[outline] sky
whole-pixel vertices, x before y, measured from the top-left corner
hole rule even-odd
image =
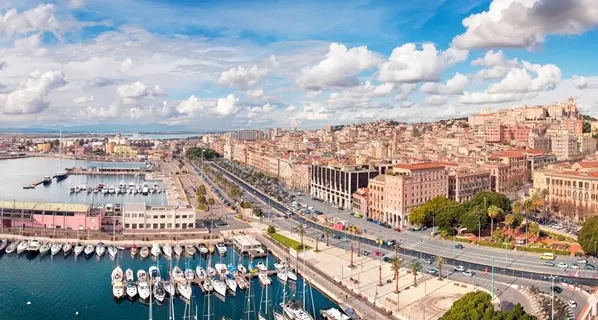
[[[359,0],[298,1],[184,0],[61,0],[44,2],[25,0],[0,0],[0,127],[86,127],[134,131],[138,129],[210,131],[293,126],[305,129],[386,119],[410,122],[429,121],[466,116],[482,110],[564,102],[571,96],[577,100],[581,112],[598,116],[598,0]]]

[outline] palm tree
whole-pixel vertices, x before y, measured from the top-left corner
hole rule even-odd
[[[422,264],[420,261],[416,260],[411,263],[410,268],[414,278],[413,284],[414,282],[414,287],[417,287],[417,279],[418,271],[419,273],[422,269]]]
[[[326,228],[327,229],[324,229],[323,233],[326,239],[326,245],[328,248],[329,244],[329,240],[331,233],[330,229]]]
[[[215,200],[213,198],[209,198],[207,201],[208,207],[209,205],[209,210],[211,216],[211,210],[212,206],[216,205],[215,204]]]
[[[402,261],[401,261],[399,257],[395,255],[392,259],[391,262],[391,269],[393,272],[395,282],[395,286],[394,293],[398,293],[399,291],[399,283],[398,285],[399,277],[399,273],[401,266]]]
[[[515,216],[513,214],[509,214],[505,216],[505,223],[507,224],[509,232],[509,236],[513,236],[511,234],[511,227],[515,222]]]
[[[443,279],[442,278],[442,268],[443,264],[445,261],[444,257],[440,256],[436,256],[435,262],[438,270],[439,270],[439,280]]]
[[[304,241],[305,229],[303,225],[304,224],[299,223],[296,229],[296,233],[300,236],[301,242],[301,249],[304,249]]]
[[[493,229],[493,223],[494,219],[498,218],[503,212],[504,211],[500,208],[494,205],[491,205],[488,209],[487,215],[488,213],[488,215],[491,220],[491,237],[494,230]]]

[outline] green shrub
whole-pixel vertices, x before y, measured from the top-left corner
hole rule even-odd
[[[267,233],[271,234],[276,232],[276,230],[274,226],[272,225],[270,225],[267,229]]]

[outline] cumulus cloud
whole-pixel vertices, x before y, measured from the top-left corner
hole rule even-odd
[[[228,116],[237,112],[238,108],[237,104],[238,102],[238,98],[236,98],[234,94],[230,94],[225,98],[221,98],[217,100],[216,108],[215,109],[216,113],[220,115],[221,116]]]
[[[275,95],[267,95],[262,88],[257,88],[259,89],[252,90],[248,90],[245,94],[246,98],[251,101],[256,102],[268,102],[266,101],[272,102],[277,101],[281,98],[280,97]]]
[[[498,104],[502,103],[520,101],[533,98],[538,94],[536,93],[494,93],[494,94],[486,92],[464,92],[464,94],[460,97],[459,102],[463,104]]]
[[[347,109],[370,108],[378,106],[371,101],[376,98],[381,98],[390,94],[394,88],[394,84],[390,83],[386,83],[378,85],[374,85],[369,81],[367,81],[358,86],[349,88],[341,92],[334,92],[329,95],[326,102],[329,107],[335,109]]]
[[[308,90],[319,90],[332,87],[346,87],[358,85],[359,81],[358,77],[360,72],[370,69],[378,65],[381,61],[379,55],[373,52],[368,50],[366,46],[356,47],[349,49],[344,45],[336,43],[331,43],[325,60],[320,61],[317,65],[302,69],[296,79],[297,85]]]
[[[589,83],[587,78],[582,76],[574,75],[572,77],[573,84],[576,88],[581,90],[591,88],[598,88],[598,83]]]
[[[232,88],[241,89],[245,89],[256,84],[262,80],[267,76],[268,72],[268,68],[261,68],[256,65],[251,66],[253,67],[246,68],[242,66],[238,66],[237,68],[232,68],[224,72],[222,72],[218,80],[218,83]]]
[[[508,72],[505,78],[500,83],[492,84],[487,89],[488,93],[518,93],[535,92],[548,90],[552,90],[561,80],[561,72],[559,68],[552,64],[541,65],[537,64],[532,64],[526,61],[522,61],[523,68],[515,68]],[[531,71],[537,75],[534,79],[530,73]]]
[[[250,118],[254,118],[258,116],[263,115],[275,110],[277,107],[274,105],[269,104],[271,103],[267,103],[260,107],[259,106],[250,108],[248,110],[247,116]]]
[[[443,71],[450,66],[456,63],[466,60],[468,55],[468,51],[450,48],[445,51],[438,51],[434,45],[430,43],[426,43],[422,45],[422,49],[419,51],[414,43],[408,43],[394,49],[391,54],[388,61],[379,66],[379,80],[385,82],[398,82],[415,83],[423,81],[435,82],[440,80]]]
[[[73,100],[74,103],[77,104],[86,104],[92,101],[93,101],[93,96],[88,96],[90,97],[78,97]]]
[[[188,115],[192,117],[205,111],[209,108],[209,104],[207,101],[200,99],[194,95],[192,95],[187,99],[181,102],[177,105],[176,109],[179,113]]]
[[[457,94],[461,94],[467,85],[468,83],[468,77],[460,73],[456,73],[452,78],[448,80],[446,84],[442,84],[431,82],[424,83],[420,89],[420,92],[428,94],[435,94],[433,95],[442,94],[452,95]]]
[[[135,65],[134,60],[129,57],[122,62],[121,67],[121,71],[126,73],[127,72],[131,70]]]
[[[396,95],[394,99],[395,101],[399,101],[407,99],[410,94],[416,90],[417,84],[413,83],[403,83],[399,88],[400,92]]]
[[[29,79],[19,88],[11,92],[4,94],[0,94],[0,112],[7,114],[28,114],[39,113],[48,108],[49,104],[45,99],[48,94],[53,90],[62,87],[66,84],[65,75],[59,71],[49,71],[43,74],[37,71],[30,75]]]
[[[83,7],[86,3],[86,0],[69,0],[69,7],[74,8],[79,8]]]
[[[131,84],[124,84],[118,87],[116,90],[117,95],[126,103],[130,103],[145,97],[149,95],[150,92],[145,84],[139,81],[137,81]]]
[[[484,66],[488,67],[497,66],[509,66],[514,67],[519,65],[519,61],[515,58],[510,60],[507,60],[502,50],[497,51],[491,50],[487,51],[483,58],[478,58],[472,61],[471,66]]]
[[[45,32],[49,32],[59,36],[60,28],[60,23],[54,14],[55,12],[55,6],[52,4],[41,4],[36,7],[19,13],[16,9],[11,9],[2,13],[0,11],[0,30],[10,37],[17,35],[22,35],[40,31]]]
[[[535,48],[543,43],[547,35],[572,35],[579,34],[598,25],[597,4],[595,0],[569,0],[563,1],[555,0],[493,0],[488,10],[483,12],[471,15],[463,20],[462,24],[466,28],[466,32],[453,38],[452,44],[458,48],[466,49],[481,48]]]
[[[47,54],[48,50],[45,48],[41,48],[41,34],[33,34],[32,36],[14,40],[14,47],[20,51],[27,54],[34,56],[42,56]]]
[[[435,106],[444,105],[448,101],[448,97],[444,96],[437,95],[433,95],[426,98],[424,101],[426,104]]]
[[[289,105],[286,109],[286,111],[291,112],[293,112],[297,110],[297,107],[294,105]]]

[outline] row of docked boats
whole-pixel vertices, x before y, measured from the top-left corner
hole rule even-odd
[[[117,186],[107,186],[101,182],[97,187],[93,188],[83,184],[70,187],[69,193],[74,194],[84,192],[88,194],[92,193],[111,194],[130,194],[135,195],[139,194],[144,195],[159,193],[161,193],[165,191],[159,187],[157,183],[154,183],[153,186],[149,186],[149,184],[145,183],[142,186],[131,183],[127,184],[121,181],[121,183]]]
[[[7,254],[17,253],[15,254],[30,253],[36,253],[40,255],[44,255],[48,254],[54,256],[62,252],[65,257],[73,253],[76,258],[82,254],[88,258],[92,257],[94,255],[101,257],[105,255],[106,251],[111,258],[115,258],[118,252],[118,248],[114,246],[105,246],[101,241],[96,246],[89,244],[85,245],[81,243],[74,244],[69,242],[64,243],[56,242],[40,242],[36,237],[30,240],[28,239],[10,242],[5,239],[0,239],[0,252],[4,252]]]
[[[150,255],[158,259],[162,255],[172,259],[173,256],[180,257],[186,255],[192,258],[197,252],[201,255],[207,255],[216,252],[221,256],[225,256],[227,252],[226,244],[220,243],[215,246],[208,247],[202,244],[196,246],[191,244],[187,244],[183,246],[178,244],[172,245],[167,243],[162,245],[155,243],[150,247],[143,247],[139,248],[135,245],[131,247],[131,256],[134,257],[139,254],[141,258],[146,258]]]

